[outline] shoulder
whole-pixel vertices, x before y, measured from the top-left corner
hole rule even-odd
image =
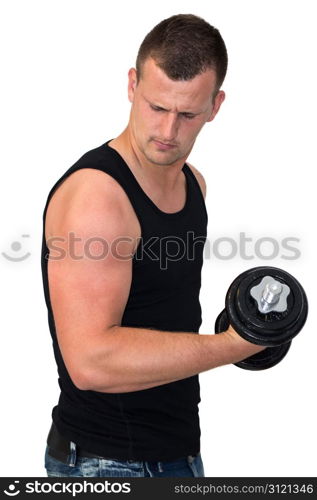
[[[49,209],[52,210],[53,208],[62,207],[65,213],[81,208],[90,208],[101,202],[106,204],[110,202],[118,201],[123,193],[121,188],[114,178],[102,171],[94,168],[82,168],[70,174],[59,183],[57,185],[50,200]]]
[[[116,180],[111,176],[100,170],[92,168],[83,168],[72,173],[58,186],[51,199],[48,205],[46,216],[46,235],[48,236],[62,230],[63,227],[73,225],[79,228],[85,228],[91,232],[99,228],[101,230],[103,226],[116,226],[118,230],[123,231],[127,226],[135,228],[138,225],[136,216],[126,193]]]
[[[202,191],[203,197],[206,198],[206,183],[204,178],[200,171],[192,165],[190,163],[186,162],[187,166],[188,165],[192,172],[195,176],[198,183],[199,184]]]

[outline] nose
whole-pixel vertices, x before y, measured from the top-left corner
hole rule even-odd
[[[166,112],[162,117],[161,128],[160,132],[162,141],[167,142],[172,142],[176,139],[179,127],[178,114],[173,112]]]

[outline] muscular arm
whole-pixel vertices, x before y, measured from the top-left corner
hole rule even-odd
[[[69,189],[67,195],[61,196],[57,193],[50,210],[47,235],[62,237],[64,242],[59,245],[68,254],[62,259],[48,261],[48,269],[50,294],[59,345],[65,364],[74,384],[80,389],[104,392],[127,392],[146,389],[189,377],[221,365],[239,361],[263,349],[240,338],[232,329],[218,335],[201,335],[184,332],[168,332],[126,327],[120,326],[129,293],[132,276],[132,257],[140,231],[139,225],[129,201],[121,187],[110,177],[98,172],[90,175],[91,182],[83,183]],[[79,238],[72,250],[73,256],[69,255],[69,235],[72,231]],[[110,251],[110,244],[122,236],[126,239],[115,248],[122,258]],[[104,259],[99,258],[107,245],[109,251]]]
[[[253,345],[239,337],[233,330],[217,335],[203,335],[181,332],[171,332],[115,326],[108,329],[107,340],[104,338],[97,342],[91,352],[90,364],[91,376],[87,375],[87,381],[93,381],[93,383],[84,384],[83,389],[91,389],[103,392],[130,392],[149,388],[186,378],[219,366],[239,361],[261,350],[258,346]]]

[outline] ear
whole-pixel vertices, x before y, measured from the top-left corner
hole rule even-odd
[[[137,76],[136,69],[131,67],[128,73],[128,97],[130,102],[132,103],[134,99],[134,94],[137,84]]]
[[[225,99],[225,92],[221,90],[222,91],[219,91],[214,99],[214,102],[211,114],[207,122],[209,122],[213,120],[218,112],[221,106],[221,105]]]

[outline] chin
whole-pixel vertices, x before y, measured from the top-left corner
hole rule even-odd
[[[151,162],[155,164],[164,166],[165,165],[170,165],[174,163],[179,159],[179,155],[175,154],[175,152],[165,152],[164,151],[160,152],[150,153],[145,155],[147,159]]]

